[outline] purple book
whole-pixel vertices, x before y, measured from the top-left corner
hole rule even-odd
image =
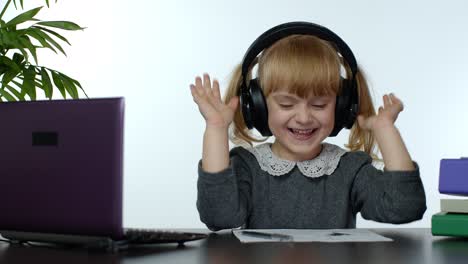
[[[439,180],[439,192],[442,194],[448,194],[468,196],[468,158],[461,158],[459,159],[441,159],[440,165]]]

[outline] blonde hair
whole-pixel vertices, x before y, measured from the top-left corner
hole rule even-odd
[[[306,35],[292,35],[276,42],[268,48],[253,62],[246,79],[251,79],[253,66],[257,63],[259,82],[266,99],[271,93],[281,89],[286,89],[300,97],[305,98],[311,95],[315,96],[332,95],[340,94],[341,70],[343,66],[347,77],[352,73],[349,66],[337,52],[333,44],[314,36]],[[356,121],[351,129],[348,142],[345,146],[351,151],[362,150],[376,158],[375,153],[376,149],[374,135],[369,131],[363,130]],[[253,145],[253,142],[263,142],[268,138],[258,138],[253,135],[244,122],[240,107],[236,110],[231,130],[231,141],[236,144],[246,144]],[[359,113],[365,117],[376,115],[367,83],[363,73],[359,70],[356,76],[359,100]],[[241,63],[234,70],[224,98],[225,102],[238,95],[242,80]]]

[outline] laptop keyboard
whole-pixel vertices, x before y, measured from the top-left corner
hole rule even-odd
[[[148,229],[126,228],[124,231],[125,238],[129,243],[136,244],[141,244],[164,243],[182,243],[187,241],[191,241],[205,238],[208,236],[207,234],[191,232],[186,232],[175,230],[168,230]]]

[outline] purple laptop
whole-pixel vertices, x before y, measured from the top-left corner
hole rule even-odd
[[[102,98],[96,99],[62,100],[0,103],[0,119],[2,123],[0,130],[0,178],[1,194],[5,199],[0,204],[0,232],[4,237],[19,236],[18,240],[44,240],[34,238],[34,234],[53,234],[79,236],[104,237],[114,240],[129,239],[122,225],[124,98]],[[146,234],[146,238],[151,237],[149,243],[160,242],[176,242],[200,239],[190,234],[174,237],[163,237],[159,234],[152,237]],[[145,243],[141,238],[134,237],[132,241]]]

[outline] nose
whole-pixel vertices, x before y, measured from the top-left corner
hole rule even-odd
[[[310,110],[307,106],[303,106],[298,108],[296,114],[295,113],[295,118],[298,123],[307,123],[312,121],[313,117]]]

